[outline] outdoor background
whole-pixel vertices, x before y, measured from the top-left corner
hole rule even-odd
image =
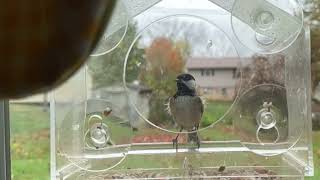
[[[31,104],[12,102],[10,106],[11,132],[12,136],[11,138],[12,178],[15,180],[24,180],[28,179],[37,180],[42,180],[49,179],[50,166],[49,117],[49,109],[47,96],[43,95],[40,100],[41,103]],[[314,149],[315,177],[305,179],[316,180],[320,179],[320,100],[317,95],[320,94],[320,19],[320,0],[307,0],[305,3],[306,22],[310,24],[311,28],[312,50],[312,72],[313,104],[313,145]],[[176,63],[168,65],[168,69],[173,70],[167,73],[172,73],[172,77],[181,72],[183,55],[188,54],[188,46],[183,42],[177,42],[173,45],[168,40],[159,38],[155,40],[150,48],[146,50],[146,59],[154,59],[155,54],[160,53],[154,50],[162,49],[168,50],[172,50],[172,54],[168,54],[168,59]],[[111,54],[109,58],[108,64],[96,64],[93,62],[89,69],[93,78],[94,88],[98,88],[104,85],[112,82],[121,81],[121,74],[116,63],[120,63],[116,59],[125,52],[117,51],[118,54]],[[162,84],[160,88],[155,82],[160,75],[153,71],[145,71],[143,76],[148,77],[146,74],[154,78],[148,79],[139,79],[154,89],[162,89],[166,87],[165,95],[174,93],[174,86],[168,86],[168,84]],[[206,126],[212,123],[205,120],[209,119],[214,119],[215,116],[219,116],[219,110],[223,111],[229,106],[223,103],[219,105],[209,103],[207,110],[210,113],[206,113],[201,126]],[[160,106],[158,98],[164,98],[160,96],[155,96],[153,100],[150,111],[155,123],[161,125],[161,120],[166,119],[167,115],[156,111]],[[122,45],[127,45],[131,42],[130,38],[134,37],[136,33],[133,24],[128,29],[128,39],[124,39]],[[102,75],[98,73],[102,73],[106,76],[111,76],[115,78],[106,83],[105,79],[98,79]],[[140,55],[144,52],[137,48],[134,50],[135,54],[133,58]],[[225,131],[217,131],[214,137],[225,136]],[[133,70],[128,74],[133,77],[140,76]],[[110,67],[107,72],[100,69],[107,66]],[[168,64],[165,60],[159,59],[157,62]],[[227,128],[232,125],[225,123]],[[186,50],[182,52],[181,49]]]

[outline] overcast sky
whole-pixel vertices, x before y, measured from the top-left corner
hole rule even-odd
[[[241,50],[241,54],[251,55],[253,53],[248,51],[248,49],[243,47],[243,45],[239,44],[232,31],[230,18],[231,20],[230,12],[227,12],[217,5],[213,3],[208,0],[163,0],[158,3],[153,7],[151,8],[152,10],[142,13],[144,14],[134,19],[138,22],[138,24],[141,29],[157,19],[167,16],[171,14],[184,14],[184,12],[188,12],[185,14],[191,14],[205,18],[212,22],[224,31],[235,45],[240,52]],[[298,5],[295,1],[289,0],[271,0],[268,2],[276,2],[277,5],[283,9],[289,8]],[[219,37],[219,33],[211,32],[216,34],[215,38],[218,38],[217,42],[220,42],[220,44],[215,44],[220,46],[222,41],[223,43],[223,39]],[[226,0],[211,0],[214,1],[227,2]],[[196,45],[195,41],[191,43],[193,43],[195,47]],[[197,32],[197,30],[193,29],[193,32]],[[251,0],[246,0],[247,2],[251,2]],[[171,27],[163,27],[164,29]],[[202,32],[198,30],[198,34]],[[291,4],[288,2],[293,2]],[[192,29],[189,30],[192,31]],[[223,47],[229,49],[229,48]]]
[[[163,0],[163,1],[157,4],[156,6],[159,7],[168,7],[175,8],[180,9],[178,8],[185,9],[217,9],[218,7],[211,2],[210,2],[206,0]]]
[[[195,56],[215,56],[219,57],[224,56],[236,56],[235,46],[232,45],[236,40],[232,32],[230,21],[230,13],[227,12],[211,2],[206,0],[163,0],[147,11],[136,17],[135,20],[138,24],[138,29],[141,30],[152,22],[160,18],[168,16],[172,14],[190,14],[201,17],[208,20],[212,23],[212,26],[208,25],[205,21],[197,20],[190,18],[191,23],[187,18],[182,21],[170,21],[173,23],[167,23],[166,25],[162,25],[159,23],[152,25],[146,30],[144,30],[140,39],[139,46],[144,47],[148,47],[153,40],[151,40],[157,36],[167,37],[168,33],[173,35],[172,39],[177,39],[176,37],[182,34],[187,34],[189,37],[189,41],[193,48],[193,52]],[[211,48],[207,50],[207,48],[211,42],[212,44]],[[226,37],[223,33],[223,31],[229,36],[231,37]],[[177,33],[172,33],[173,29],[177,31]],[[249,54],[245,52],[239,48],[245,54]],[[179,26],[180,29],[176,27],[174,26]],[[182,22],[186,23],[184,26]],[[231,42],[228,38],[232,39]],[[221,33],[219,29],[222,29]],[[146,31],[152,31],[152,33]],[[150,36],[151,33],[154,36]]]
[[[208,0],[161,0],[163,1],[156,5],[162,7],[182,8],[203,9],[209,9],[216,8],[218,7]],[[269,0],[267,1],[276,4],[282,8],[290,7],[290,5],[288,4],[294,5],[298,4],[293,0]],[[216,0],[223,2],[223,1],[227,2],[231,2],[233,0]],[[299,0],[297,1],[301,3],[299,4],[304,4],[304,1],[306,0]],[[247,0],[247,2],[251,1],[253,0]]]

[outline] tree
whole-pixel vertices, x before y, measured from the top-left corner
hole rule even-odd
[[[122,83],[123,71],[123,67],[125,58],[131,44],[136,36],[136,25],[131,23],[128,27],[126,35],[117,48],[110,52],[105,55],[96,57],[92,57],[89,62],[88,65],[89,72],[92,78],[93,84],[93,89],[97,89],[99,88]],[[127,80],[132,81],[138,77],[139,72],[137,68],[133,68],[135,67],[137,62],[140,62],[144,54],[144,50],[137,47],[137,45],[134,45],[131,51],[130,56],[130,60],[128,60],[127,69]],[[118,31],[111,36],[119,36],[118,39],[122,36],[122,32]]]
[[[285,86],[285,59],[284,55],[277,54],[275,55],[255,55],[250,59],[244,60],[244,66],[242,69],[241,81],[240,79],[236,86],[235,92],[239,92],[240,99],[237,104],[236,109],[235,107],[236,114],[240,114],[244,117],[242,121],[247,121],[244,123],[251,123],[256,125],[257,121],[256,116],[260,109],[263,108],[264,101],[269,104],[271,101],[275,108],[273,110],[279,112],[279,116],[287,118],[288,114],[287,113],[286,92],[283,88],[279,88]],[[230,123],[239,123],[234,126],[237,127],[242,126],[240,121],[233,121]],[[247,131],[254,134],[256,131]],[[272,86],[265,85],[270,83]],[[266,86],[258,86],[260,85],[264,85]],[[279,125],[283,127],[283,124]]]
[[[277,85],[284,86],[285,80],[285,60],[283,55],[276,54],[278,55],[261,56],[263,55],[254,55],[250,60],[246,60],[250,62],[244,62],[246,65],[242,69],[241,81],[238,82],[236,86],[236,92],[238,92],[241,84],[242,93],[254,87],[255,86],[262,84],[273,84]]]
[[[187,51],[182,49],[187,46],[180,41],[178,44],[173,42],[169,39],[163,37],[159,37],[154,39],[149,47],[145,49],[146,55],[146,62],[144,70],[140,73],[140,80],[147,86],[152,89],[152,95],[150,101],[150,109],[149,120],[158,125],[165,125],[170,118],[165,110],[165,105],[164,105],[170,96],[174,95],[176,90],[175,79],[178,75],[184,71],[185,61],[187,54],[182,53]]]
[[[155,39],[159,37],[164,37],[169,39],[174,42],[175,42],[175,46],[183,45],[183,44],[188,46],[181,49],[181,50],[185,51],[195,57],[225,57],[225,55],[235,55],[234,46],[230,42],[230,41],[224,34],[221,30],[216,27],[212,24],[206,21],[191,17],[181,17],[177,16],[176,18],[171,17],[158,22],[153,24],[143,35],[148,39]],[[188,45],[192,45],[192,49],[190,46]]]

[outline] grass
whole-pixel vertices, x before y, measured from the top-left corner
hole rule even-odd
[[[49,179],[49,173],[50,161],[49,154],[50,150],[49,145],[49,113],[44,111],[42,107],[36,106],[11,104],[10,110],[11,120],[12,141],[11,145],[12,151],[12,174],[13,180],[23,180],[27,179],[38,180],[42,180]],[[305,178],[308,180],[316,180],[320,179],[320,131],[318,132],[313,132],[314,147],[315,177]],[[216,117],[220,115],[228,106],[228,104],[216,105],[218,104],[208,104],[206,116],[208,120],[216,120]],[[226,136],[226,132],[222,128],[218,128],[214,133],[208,133],[204,132],[201,134],[203,138],[216,139],[221,139],[232,138],[232,134]],[[222,110],[218,114],[213,112],[214,107],[218,107]],[[121,127],[118,127],[116,132],[121,132]],[[144,162],[146,166],[153,165],[146,162]],[[169,163],[166,161],[161,161],[161,163]]]
[[[314,177],[309,177],[305,179],[308,180],[319,180],[320,178],[320,131],[316,131],[318,132],[313,132],[313,143],[314,159],[315,173]]]
[[[206,102],[205,109],[202,120],[201,121],[201,126],[204,127],[208,126],[217,121],[227,112],[231,105],[231,103],[229,102]]]
[[[12,163],[12,168],[13,170],[12,175],[12,179],[15,180],[28,180],[26,179],[33,180],[42,180],[49,179],[49,157],[45,158],[29,159],[13,160]]]
[[[28,179],[37,180],[42,180],[49,179],[49,175],[50,161],[49,154],[50,150],[49,145],[49,113],[44,111],[43,107],[35,106],[31,106],[11,104],[10,108],[11,130],[11,140],[12,172],[12,179],[17,180],[24,180]]]

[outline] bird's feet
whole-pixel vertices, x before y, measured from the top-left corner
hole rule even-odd
[[[193,133],[189,133],[188,136],[188,142],[192,144],[192,145],[196,145],[199,150],[201,142],[199,137],[197,133],[197,132]]]
[[[174,148],[175,148],[177,152],[178,150],[178,138],[174,138],[176,139],[172,139],[173,147]]]
[[[199,150],[200,147],[200,139],[198,137],[196,143]]]
[[[200,149],[201,142],[199,138],[198,137],[192,141],[190,142],[194,145],[195,145],[197,146],[193,148],[197,148]]]

